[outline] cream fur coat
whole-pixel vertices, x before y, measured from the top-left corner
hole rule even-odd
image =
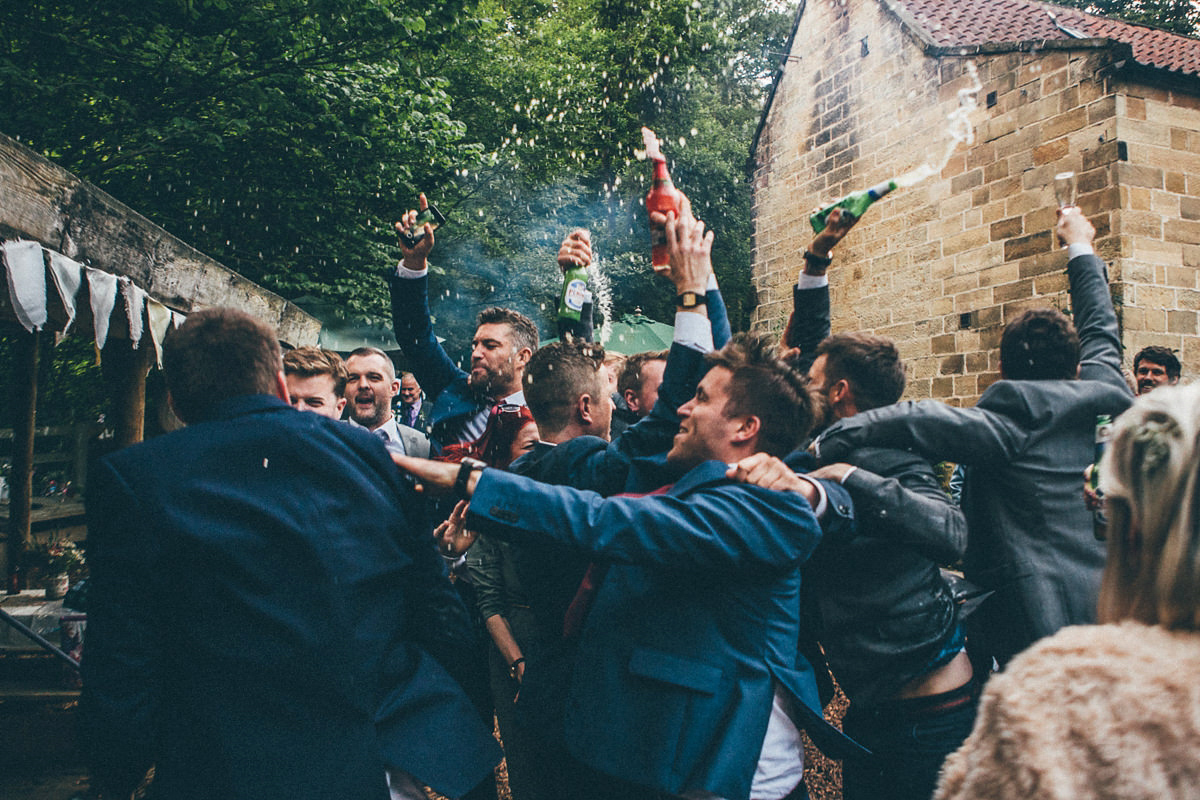
[[[1127,622],[1119,624],[1069,627],[1038,643],[1013,660],[1005,672],[992,676],[985,689],[974,730],[961,748],[947,759],[936,796],[937,800],[975,800],[1043,798],[1052,800],[1200,798],[1200,635]]]

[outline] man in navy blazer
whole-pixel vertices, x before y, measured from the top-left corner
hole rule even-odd
[[[783,457],[801,442],[812,422],[812,407],[802,374],[780,360],[769,337],[743,335],[709,357],[711,366],[692,399],[679,408],[679,427],[665,460],[634,460],[627,490],[651,495],[604,497],[595,492],[540,483],[508,473],[394,457],[431,491],[451,487],[470,500],[468,526],[486,535],[573,546],[607,567],[583,622],[566,705],[564,739],[573,756],[614,780],[603,797],[652,797],[658,793],[743,800],[750,797],[773,800],[789,796],[800,784],[803,754],[798,731],[801,726],[824,738],[811,666],[798,654],[800,566],[822,535],[813,509],[825,497],[817,483],[788,472],[801,491],[780,492],[730,480],[730,465],[758,453]]]
[[[156,766],[152,795],[166,798],[388,800],[424,797],[416,783],[457,798],[489,775],[501,754],[455,680],[469,624],[410,489],[398,476],[381,442],[364,431],[289,407],[279,347],[272,329],[242,312],[214,309],[195,313],[166,342],[164,362],[172,406],[188,427],[109,455],[96,469],[88,494],[91,587],[82,707],[83,732],[96,786],[113,797],[128,797],[150,765]]]
[[[470,372],[459,368],[446,353],[434,334],[428,298],[428,256],[436,242],[432,225],[425,224],[423,237],[412,247],[401,244],[403,259],[388,276],[395,336],[421,386],[433,404],[429,413],[430,437],[437,453],[448,445],[475,441],[484,433],[491,407],[498,403],[524,404],[521,382],[525,366],[539,342],[536,323],[517,311],[497,307],[489,308],[480,313],[472,343]],[[396,226],[399,231],[412,225],[418,212],[411,209]],[[578,259],[590,261],[590,250],[579,252]],[[428,207],[425,196],[420,194],[421,211]]]

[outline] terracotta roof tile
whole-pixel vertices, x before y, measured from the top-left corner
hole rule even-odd
[[[1047,3],[1022,0],[893,0],[894,4],[906,9],[931,39],[941,46],[965,46],[1004,42],[1021,42],[1041,39],[1068,40],[1075,38],[1107,38],[1132,45],[1135,60],[1142,64],[1190,75],[1200,75],[1200,40],[1155,28],[1125,22]],[[1070,29],[1083,36],[1073,36],[1062,29]]]

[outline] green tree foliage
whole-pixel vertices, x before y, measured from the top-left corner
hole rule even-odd
[[[454,119],[442,77],[420,70],[422,56],[470,35],[471,21],[465,0],[394,2],[388,0],[148,1],[98,0],[88,3],[37,1],[3,4],[0,13],[0,128],[113,194],[181,238],[234,269],[289,296],[315,290],[355,309],[378,308],[377,288],[360,280],[363,264],[380,264],[384,255],[368,232],[383,225],[412,185],[471,157],[478,148],[464,141],[462,123]]]
[[[464,277],[481,258],[490,264],[489,286],[507,287],[503,300],[536,314],[553,307],[557,284],[550,264],[559,241],[573,226],[589,227],[611,293],[613,317],[638,309],[669,322],[674,304],[668,288],[647,270],[648,232],[642,202],[649,188],[650,166],[635,158],[644,124],[661,135],[676,185],[691,196],[696,213],[717,232],[714,258],[735,327],[747,326],[755,300],[749,277],[752,233],[747,158],[773,65],[763,53],[782,50],[793,14],[768,2],[741,0],[702,4],[685,0],[599,0],[558,3],[530,1],[490,5],[480,13],[496,20],[495,35],[474,49],[449,56],[445,73],[469,136],[485,147],[484,168],[460,181],[463,199],[460,215],[473,230],[465,240],[481,244],[462,257],[452,248],[440,252],[437,261],[447,269],[441,294],[461,302]],[[440,332],[450,322],[439,319]]]
[[[716,265],[737,326],[745,326],[754,301],[750,282],[750,194],[745,163],[772,67],[761,54],[781,49],[793,14],[770,0],[439,0],[93,0],[33,0],[0,4],[0,128],[109,192],[215,259],[290,298],[315,297],[350,315],[386,317],[386,294],[377,274],[399,256],[390,223],[424,190],[452,217],[435,250],[435,314],[453,349],[464,340],[474,314],[486,304],[508,304],[533,314],[549,333],[558,280],[552,262],[559,241],[573,226],[588,226],[610,282],[614,315],[640,308],[661,319],[670,319],[670,291],[648,273],[644,198],[650,169],[634,157],[643,124],[662,135],[676,184],[691,196],[697,214],[718,232]]]
[[[1087,12],[1117,18],[1130,22],[1158,27],[1176,33],[1194,36],[1200,31],[1200,11],[1191,0],[1059,0],[1062,5],[1074,7]]]

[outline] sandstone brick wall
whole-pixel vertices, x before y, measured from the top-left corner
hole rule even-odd
[[[931,56],[899,20],[875,1],[818,0],[807,4],[792,51],[801,61],[787,64],[757,149],[755,281],[760,295],[755,327],[780,330],[790,312],[791,287],[803,266],[802,251],[813,235],[806,218],[812,207],[906,171],[944,152],[946,116],[957,107],[957,91],[971,84],[965,63],[974,63],[981,82],[974,145],[957,149],[939,175],[877,202],[838,249],[830,274],[835,330],[865,330],[895,339],[909,365],[908,398],[939,397],[955,404],[972,403],[998,374],[998,340],[1004,324],[1030,305],[1068,306],[1065,255],[1054,240],[1053,174],[1071,169],[1079,175],[1079,203],[1097,227],[1097,250],[1108,263],[1128,356],[1148,342],[1181,348],[1187,373],[1200,366],[1196,313],[1200,307],[1195,266],[1200,249],[1200,154],[1200,103],[1193,97],[1130,83],[1113,70],[1110,49],[1093,47]]]

